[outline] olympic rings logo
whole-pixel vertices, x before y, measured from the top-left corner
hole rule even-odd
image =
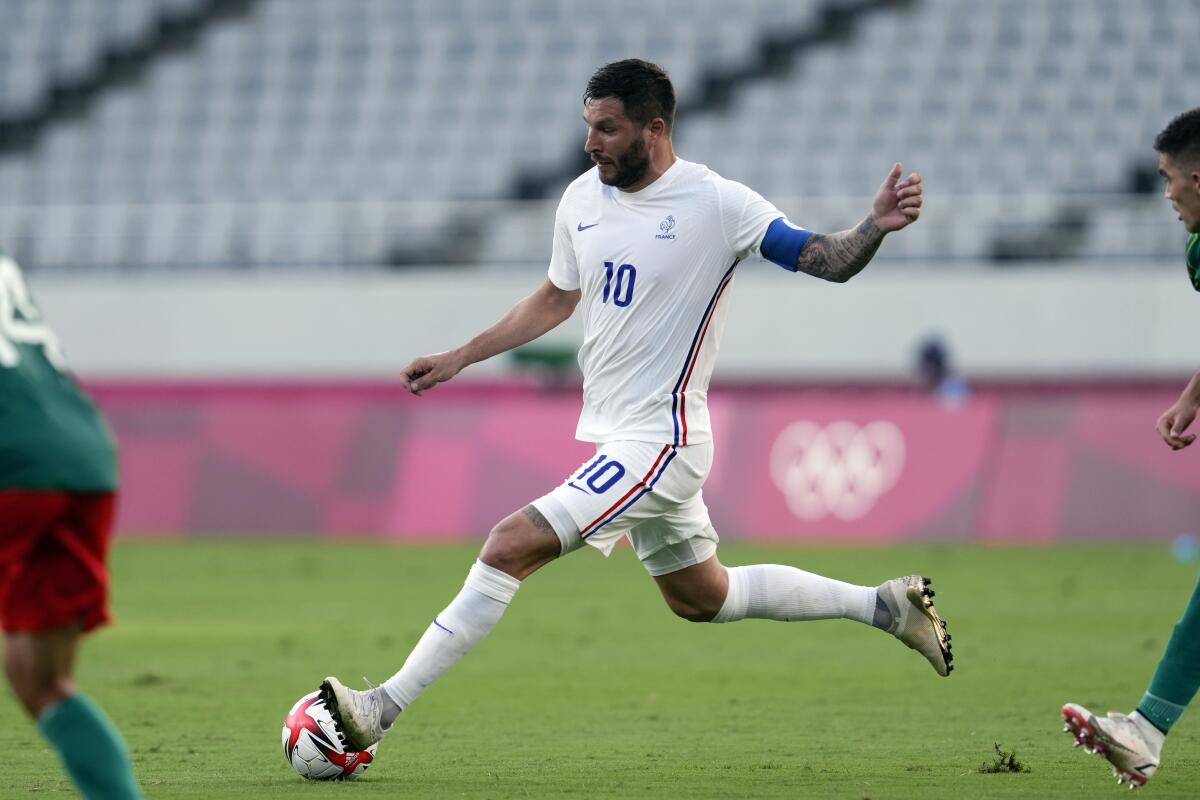
[[[780,432],[773,445],[770,456],[770,471],[774,483],[784,495],[789,509],[800,519],[817,520],[829,515],[842,520],[854,520],[863,517],[884,493],[894,486],[903,471],[906,449],[904,438],[899,428],[890,421],[877,420],[861,427],[850,421],[835,421],[823,427],[811,421],[803,420],[792,423]]]

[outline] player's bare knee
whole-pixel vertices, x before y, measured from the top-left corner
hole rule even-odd
[[[518,539],[510,534],[504,527],[504,523],[500,523],[491,530],[484,544],[479,557],[480,561],[489,566],[514,576],[521,571],[525,558]]]
[[[44,668],[39,664],[34,651],[24,643],[19,644],[7,640],[4,655],[4,663],[5,673],[10,683],[16,686],[28,686],[36,683],[40,672],[45,672]]]
[[[667,604],[671,611],[679,617],[688,621],[698,623],[711,622],[719,612],[719,608],[710,608],[709,604],[673,597],[665,597]]]
[[[22,688],[28,681],[29,672],[21,658],[14,654],[12,647],[6,649],[4,657],[4,670],[6,678],[15,691],[20,694]]]
[[[74,690],[74,685],[69,676],[59,674],[47,665],[39,663],[24,653],[15,652],[15,648],[7,648],[5,654],[4,663],[5,675],[20,703],[31,716],[36,718],[44,709],[68,697]]]
[[[561,546],[553,533],[548,536],[534,528],[527,519],[519,512],[506,518],[491,530],[480,554],[480,562],[522,580],[541,566],[557,557]]]

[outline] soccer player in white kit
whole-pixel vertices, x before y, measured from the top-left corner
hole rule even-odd
[[[706,395],[729,305],[733,278],[740,261],[756,252],[790,270],[842,282],[860,272],[888,234],[917,220],[922,202],[921,177],[894,166],[875,197],[871,213],[852,230],[821,236],[790,224],[774,206],[749,188],[675,156],[671,139],[676,96],[668,76],[659,66],[631,58],[604,66],[593,75],[584,94],[585,149],[597,165],[568,186],[557,210],[548,279],[495,324],[458,349],[417,358],[403,372],[404,386],[418,396],[468,366],[538,338],[582,308],[586,333],[578,356],[585,383],[577,438],[597,444],[597,454],[573,471],[560,486],[494,526],[460,593],[433,621],[400,670],[381,686],[356,692],[331,676],[322,683],[322,695],[348,748],[361,750],[383,738],[400,712],[493,628],[525,578],[550,561],[588,544],[606,554],[626,535],[674,613],[694,622],[732,622],[747,618],[794,620],[848,618],[884,629],[926,657],[940,676],[951,671],[950,637],[933,606],[927,578],[906,575],[875,587],[857,586],[780,565],[723,566],[716,556],[718,539],[700,492],[714,457]]]

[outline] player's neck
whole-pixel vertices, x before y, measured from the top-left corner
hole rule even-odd
[[[642,180],[628,187],[620,189],[627,193],[636,193],[650,186],[667,172],[677,159],[670,140],[666,140],[658,145],[651,151],[650,166]]]

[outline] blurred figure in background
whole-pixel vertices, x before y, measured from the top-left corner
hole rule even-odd
[[[943,402],[949,405],[958,405],[965,401],[969,392],[966,382],[953,368],[947,345],[940,336],[930,335],[918,345],[916,370],[918,378],[923,388],[934,394]]]
[[[18,699],[59,754],[69,775],[83,797],[107,800],[140,798],[126,745],[106,714],[73,685],[73,670],[81,635],[109,621],[107,560],[116,500],[117,472],[115,443],[101,415],[68,373],[55,335],[45,324],[16,262],[0,251],[0,570],[0,623],[3,627],[5,673]]]
[[[1119,784],[1130,780],[1131,787],[1144,784],[1157,770],[1165,737],[1200,688],[1200,588],[1198,584],[1174,629],[1143,698],[1130,715],[1110,711],[1106,717],[1098,717],[1078,704],[1070,703],[1061,708],[1066,728],[1088,751],[1104,755],[1112,765]],[[1159,173],[1165,183],[1165,193],[1189,234],[1185,257],[1188,274],[1194,288],[1200,292],[1200,108],[1195,108],[1174,118],[1158,136],[1154,146],[1159,155]],[[1178,400],[1158,418],[1156,428],[1164,443],[1173,450],[1182,450],[1195,442],[1196,433],[1186,433],[1200,409],[1200,371],[1190,379]]]

